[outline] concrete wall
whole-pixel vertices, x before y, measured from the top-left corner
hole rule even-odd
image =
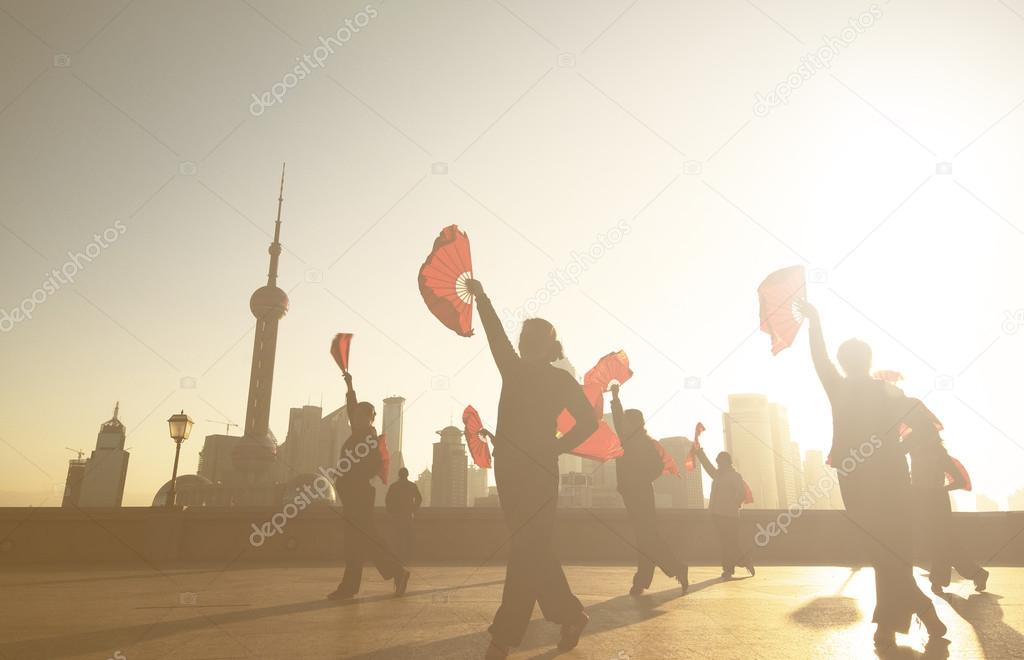
[[[197,508],[169,510],[138,507],[116,509],[0,508],[0,566],[35,563],[148,562],[152,563],[226,561],[250,562],[341,561],[344,529],[340,510],[332,507],[309,508],[285,523],[282,533],[261,538],[253,529],[269,522],[276,513],[278,523],[284,520],[279,510],[236,508]],[[841,511],[806,511],[789,525],[788,530],[758,548],[753,541],[759,525],[765,528],[779,520],[780,511],[744,511],[744,539],[753,548],[755,564],[860,565],[863,561],[852,526]],[[482,562],[501,559],[506,556],[508,534],[498,509],[429,509],[422,510],[416,522],[417,559],[424,562]],[[567,562],[631,562],[634,558],[633,535],[623,510],[560,510],[556,541],[558,554]],[[954,525],[969,554],[988,565],[1024,565],[1024,512],[954,513]],[[707,511],[670,510],[659,512],[663,532],[693,564],[716,564],[719,552]],[[382,534],[390,540],[390,522],[382,511],[377,515]]]

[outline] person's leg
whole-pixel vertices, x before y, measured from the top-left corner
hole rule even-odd
[[[712,514],[713,523],[715,527],[717,539],[719,543],[722,561],[722,577],[730,577],[735,572],[735,561],[732,554],[731,532],[727,516]]]
[[[347,596],[357,594],[360,588],[365,554],[363,537],[359,530],[358,517],[355,504],[345,506],[345,531],[343,541],[343,552],[345,560],[345,568],[342,580],[336,592]]]

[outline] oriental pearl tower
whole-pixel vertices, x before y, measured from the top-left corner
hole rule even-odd
[[[235,468],[244,474],[250,483],[256,482],[269,473],[276,459],[277,444],[269,429],[270,408],[279,321],[286,315],[289,305],[288,295],[277,286],[279,256],[282,251],[280,236],[283,199],[284,169],[283,165],[274,236],[269,248],[270,260],[267,284],[253,292],[250,301],[250,309],[256,320],[255,335],[243,439],[237,443],[232,453],[232,458]]]

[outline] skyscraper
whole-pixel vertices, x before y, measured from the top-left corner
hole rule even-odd
[[[432,474],[430,469],[424,469],[419,475],[416,481],[416,484],[421,494],[423,502],[423,506],[432,506]]]
[[[693,444],[690,439],[680,436],[664,438],[660,441],[664,448],[675,461],[680,470],[680,478],[672,475],[663,475],[654,481],[654,486],[656,495],[664,496],[667,502],[664,506],[672,508],[683,508],[704,509],[704,501],[702,469],[700,463],[695,461],[694,471],[687,471],[685,467],[686,458],[690,451]]]
[[[113,417],[101,425],[97,438],[96,446],[85,466],[78,499],[78,507],[121,507],[129,459],[129,453],[123,449],[127,432],[119,419],[119,405],[115,405]]]
[[[280,237],[283,200],[284,168],[282,168],[277,214],[273,243],[269,246],[270,261],[267,284],[254,292],[250,299],[250,309],[256,320],[256,324],[244,434],[244,439],[236,444],[233,450],[233,460],[237,469],[246,475],[249,482],[259,481],[269,473],[273,475],[272,467],[277,451],[276,442],[269,430],[269,419],[279,321],[286,315],[289,305],[288,295],[277,286],[279,257],[282,251]]]
[[[388,484],[392,484],[397,480],[399,468],[405,467],[403,454],[404,398],[400,396],[391,396],[384,399],[381,420],[381,433],[384,434],[390,457]],[[376,490],[375,505],[384,507],[387,488],[379,486]]]
[[[759,394],[736,394],[729,396],[729,412],[723,414],[723,424],[726,450],[732,455],[734,465],[750,487],[754,500],[750,508],[771,509],[779,508],[779,490],[776,477],[775,458],[773,450],[771,417],[767,397]]]
[[[836,473],[834,469],[826,465],[823,452],[818,450],[806,450],[804,464],[804,473],[805,491],[812,502],[810,508],[818,510],[843,509]]]
[[[81,491],[81,487],[88,459],[82,458],[83,452],[79,452],[78,458],[70,459],[65,485],[65,489],[62,501],[62,507],[74,507],[78,505]]]
[[[468,467],[467,476],[467,506],[474,506],[477,499],[487,497],[488,493],[488,470],[472,465]]]
[[[437,432],[441,440],[433,445],[433,452],[431,494],[431,507],[465,507],[467,502],[467,456],[465,447],[462,442],[462,430],[453,426],[449,426]]]
[[[799,445],[791,440],[787,409],[777,403],[769,403],[769,409],[771,428],[772,445],[774,452],[774,458],[776,482],[778,491],[778,508],[786,508],[797,503],[797,499],[803,491],[803,470]]]

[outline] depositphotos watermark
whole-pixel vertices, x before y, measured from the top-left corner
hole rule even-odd
[[[281,103],[288,91],[295,87],[315,70],[323,68],[326,62],[335,52],[335,48],[339,48],[346,44],[375,18],[380,14],[372,4],[367,4],[363,9],[350,18],[346,18],[343,25],[332,34],[318,37],[319,44],[311,52],[295,58],[298,63],[293,69],[284,75],[280,81],[274,83],[269,90],[260,95],[252,94],[252,102],[249,107],[250,114],[255,117],[262,116],[268,107]]]
[[[68,259],[58,268],[52,269],[41,285],[12,309],[0,309],[0,332],[5,333],[10,332],[20,322],[32,319],[35,310],[63,287],[74,283],[75,279],[85,266],[90,263],[127,231],[124,224],[117,219],[112,226],[105,229],[102,234],[96,233],[91,241],[79,252],[67,251]]]
[[[794,520],[800,517],[804,511],[813,507],[815,503],[829,497],[830,492],[838,485],[838,477],[827,473],[802,492],[795,503],[778,515],[776,520],[765,526],[758,523],[754,541],[758,547],[766,547],[774,537],[788,533],[788,529]],[[842,460],[836,471],[838,476],[845,477],[852,473],[881,447],[883,442],[876,434],[868,441],[850,450],[849,455]]]
[[[570,287],[578,284],[581,277],[588,269],[599,261],[631,232],[631,225],[624,218],[606,231],[598,234],[595,241],[583,252],[571,251],[571,259],[564,268],[559,268],[549,273],[546,283],[518,307],[514,309],[505,308],[502,312],[502,321],[507,331],[513,331],[523,320],[535,316],[539,309],[551,302],[555,297]]]
[[[256,523],[251,524],[253,531],[248,538],[251,546],[257,548],[263,545],[267,539],[283,532],[287,524],[318,499],[323,500],[330,491],[332,483],[351,470],[356,465],[378,448],[378,437],[371,434],[353,448],[346,449],[344,454],[332,468],[320,467],[312,485],[304,485],[291,501],[286,503],[280,512],[274,514],[270,520],[257,527]]]
[[[801,64],[782,81],[777,84],[765,95],[756,92],[753,108],[754,115],[761,118],[766,117],[774,107],[788,103],[795,90],[799,88],[823,69],[830,69],[833,60],[841,54],[844,49],[848,48],[868,29],[874,26],[884,14],[878,5],[871,5],[869,10],[849,19],[849,26],[841,30],[837,36],[823,35],[824,45],[800,57]]]

